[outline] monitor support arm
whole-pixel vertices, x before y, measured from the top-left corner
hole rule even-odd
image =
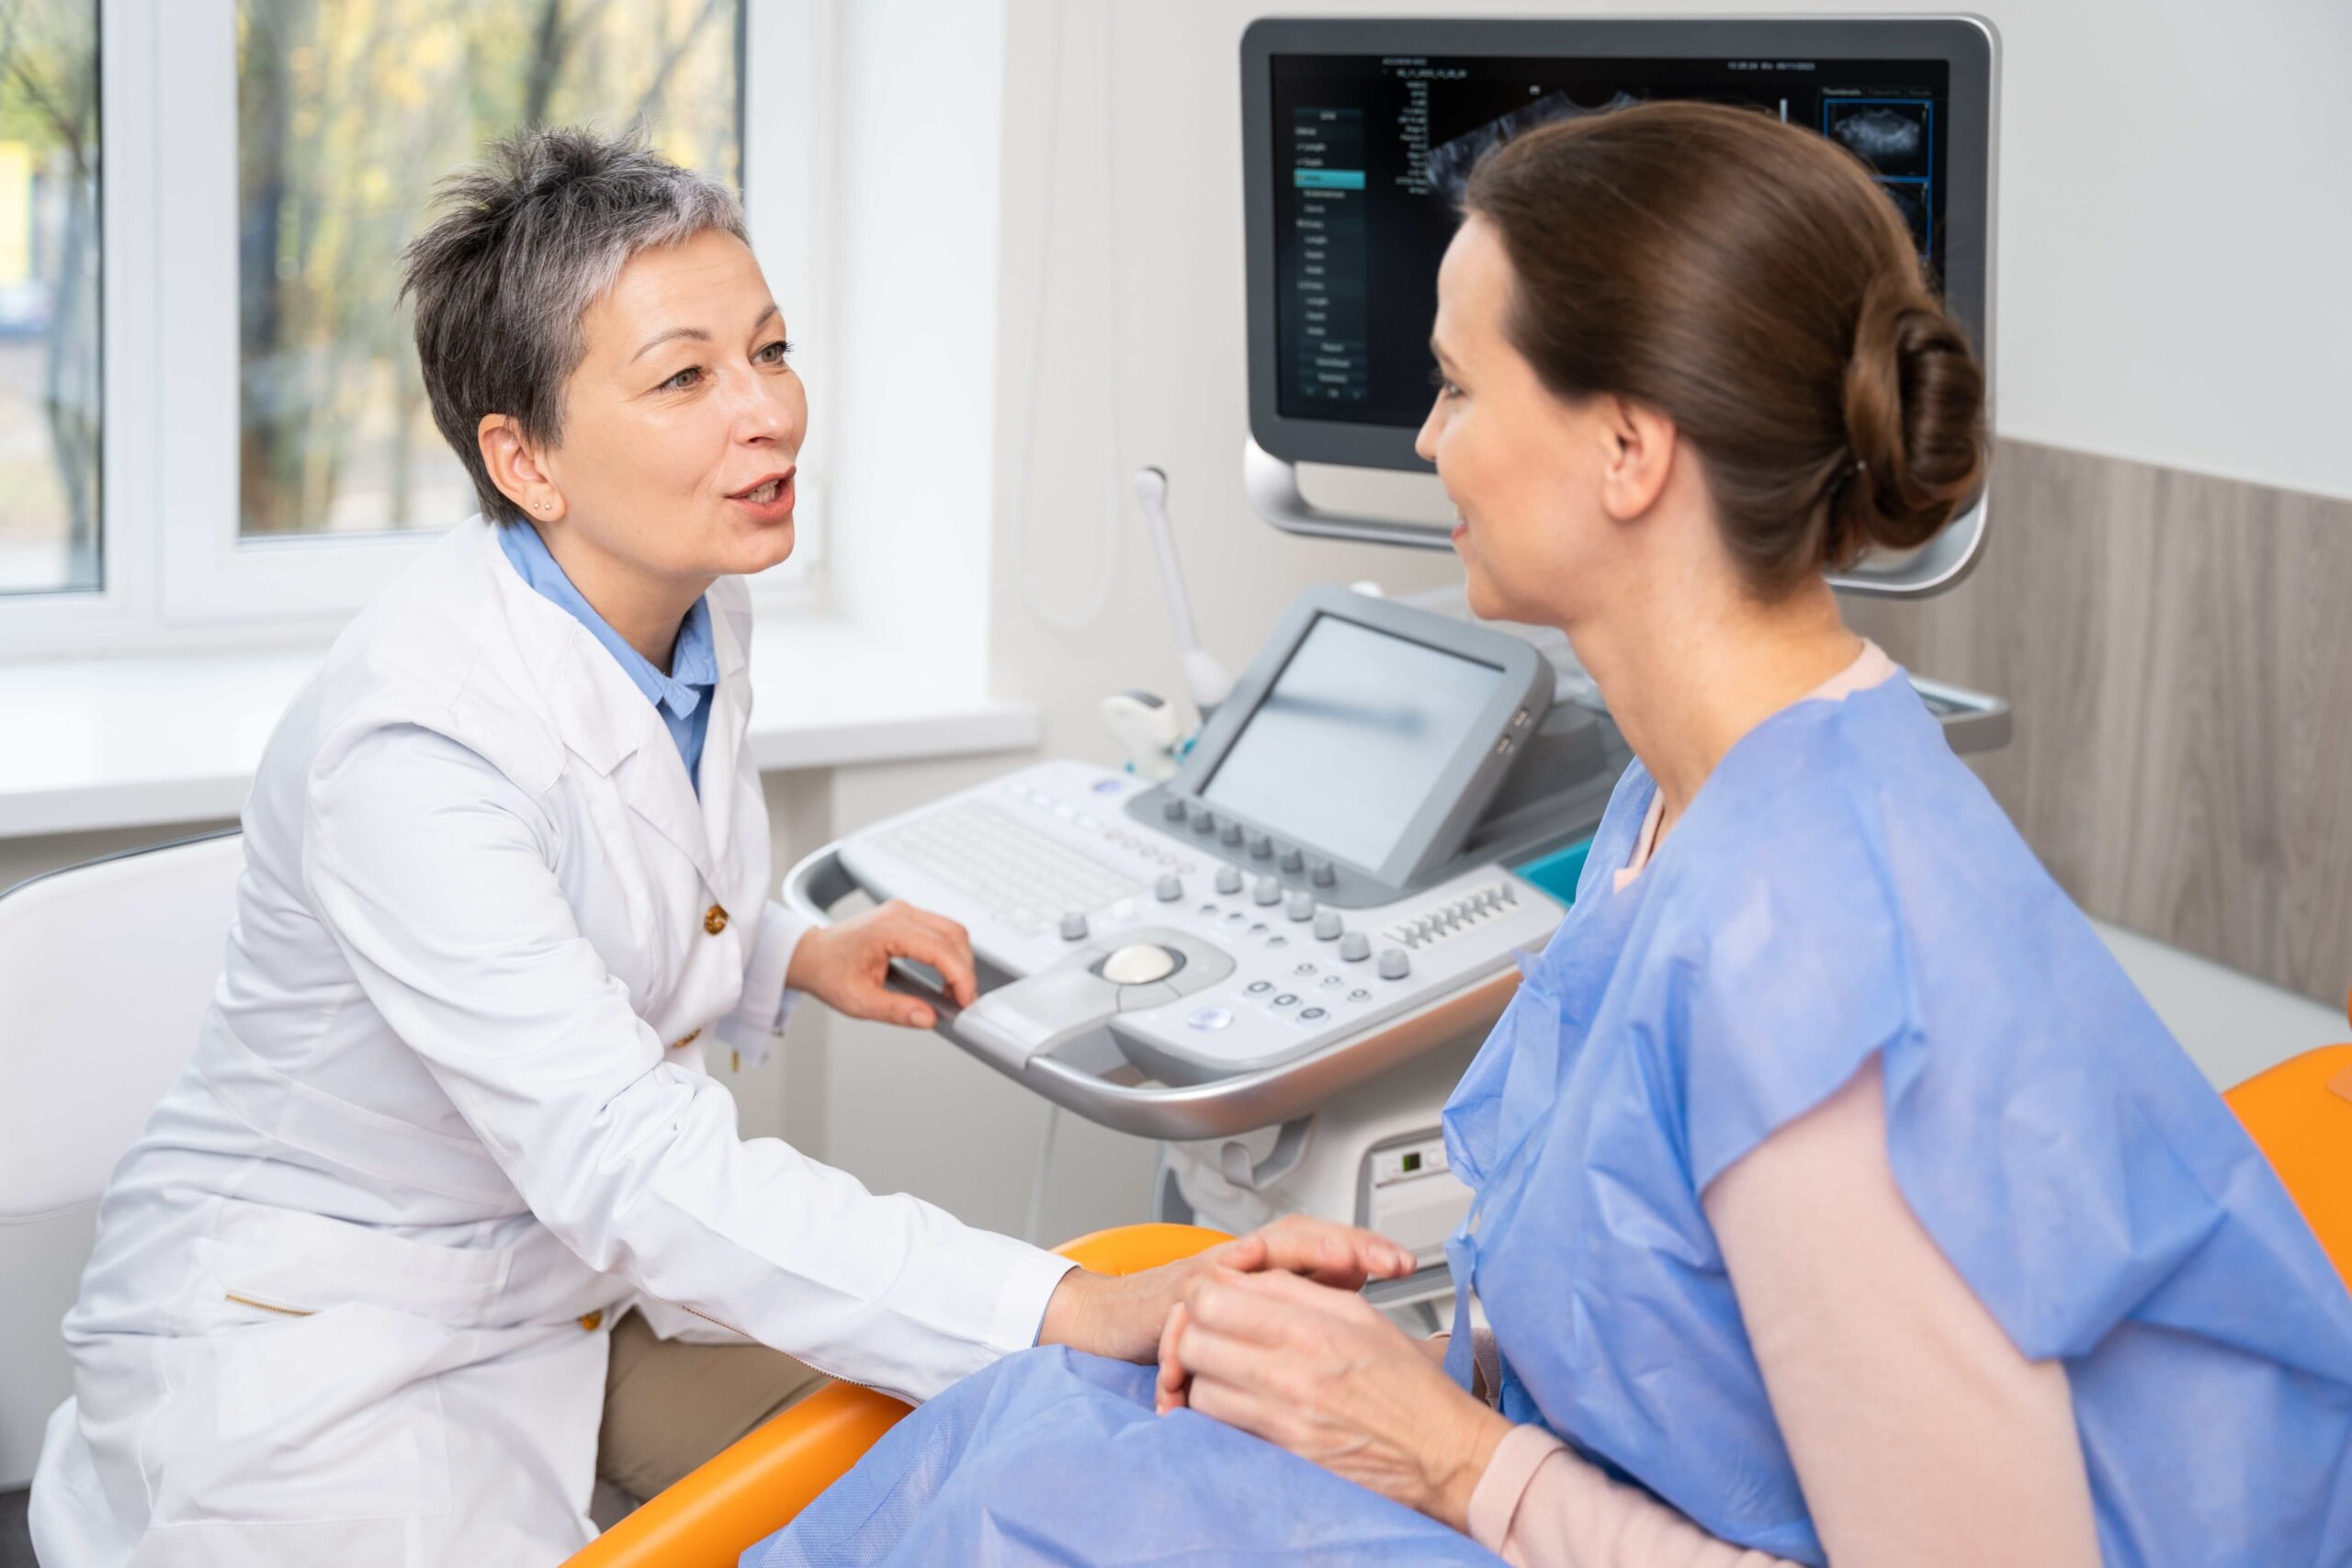
[[[1448,537],[1429,525],[1329,511],[1307,500],[1299,488],[1297,466],[1267,452],[1253,437],[1246,437],[1242,459],[1243,488],[1250,503],[1262,517],[1281,529],[1300,535],[1432,549],[1449,548]],[[1982,499],[1928,546],[1903,558],[1864,563],[1850,572],[1831,576],[1831,587],[1842,592],[1874,597],[1926,597],[1956,586],[1973,568],[1980,552],[1987,522],[1987,503]]]

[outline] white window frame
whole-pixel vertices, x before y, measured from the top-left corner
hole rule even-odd
[[[243,541],[239,533],[235,0],[101,0],[99,15],[103,343],[101,588],[94,592],[0,596],[0,654],[104,652],[322,640],[436,537],[436,532]],[[787,319],[803,377],[822,377],[826,355],[825,236],[831,230],[836,0],[750,0],[742,62],[744,199],[752,242]],[[754,603],[777,609],[822,602],[825,487],[812,473],[801,485],[795,557],[754,582]],[[801,456],[805,469],[824,470],[822,422]]]

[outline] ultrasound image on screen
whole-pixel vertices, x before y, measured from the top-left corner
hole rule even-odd
[[[1285,418],[1412,429],[1428,413],[1432,361],[1427,344],[1438,265],[1457,224],[1462,189],[1479,155],[1533,127],[1666,98],[1742,105],[1820,132],[1866,164],[1906,221],[1933,276],[1941,276],[1946,149],[1937,127],[1950,93],[1946,62],[1277,54],[1272,57],[1277,411]]]
[[[1823,105],[1825,134],[1862,158],[1879,175],[1926,178],[1930,175],[1932,105],[1927,101],[1835,100]]]
[[[1328,615],[1317,618],[1203,790],[1201,798],[1287,839],[1374,872],[1391,857],[1442,773],[1461,748],[1501,676],[1499,669]]]
[[[1632,105],[1639,100],[1621,93],[1596,107],[1583,105],[1565,92],[1555,92],[1486,123],[1431,150],[1427,159],[1425,185],[1449,213],[1460,211],[1471,171],[1485,152],[1531,130],[1557,121],[1583,118]]]

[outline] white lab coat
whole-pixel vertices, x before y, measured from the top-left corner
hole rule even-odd
[[[76,1361],[75,1396],[52,1416],[32,1495],[32,1531],[46,1568],[212,1564],[422,1568],[555,1563],[585,1542],[609,1327],[633,1303],[664,1333],[766,1342],[833,1373],[919,1399],[1032,1340],[1064,1262],[903,1196],[880,1197],[775,1139],[739,1140],[732,1098],[704,1068],[707,1043],[760,1055],[776,1031],[797,922],[770,899],[769,822],[746,744],[748,599],[734,579],[710,591],[718,669],[697,797],[656,711],[575,618],[523,583],[479,517],[455,529],[347,628],[267,746],[243,819],[246,863],[225,971],[189,1066],[114,1176],[67,1337]]]

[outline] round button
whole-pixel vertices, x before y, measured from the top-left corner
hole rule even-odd
[[[1397,980],[1407,976],[1410,969],[1409,956],[1404,950],[1393,948],[1383,951],[1378,959],[1378,974],[1384,980]]]
[[[1316,903],[1311,894],[1303,889],[1291,891],[1285,902],[1285,913],[1292,921],[1306,921],[1316,913]]]
[[[1371,949],[1368,936],[1363,931],[1348,931],[1340,940],[1340,953],[1342,959],[1349,962],[1361,962],[1370,956]]]
[[[1215,874],[1215,888],[1221,895],[1230,895],[1239,892],[1243,883],[1242,874],[1232,866],[1220,866]]]
[[[1264,994],[1272,990],[1272,984],[1261,979],[1250,982],[1246,987],[1247,994],[1256,996]]]
[[[1332,863],[1318,860],[1311,866],[1311,878],[1316,886],[1329,887],[1336,883],[1336,872]]]
[[[1283,992],[1273,997],[1272,1005],[1277,1008],[1286,1008],[1296,1005],[1299,999],[1294,993]]]
[[[1343,987],[1346,983],[1343,977],[1338,975],[1331,975],[1324,977],[1320,983],[1323,988],[1329,989],[1337,989]]]
[[[1269,835],[1261,832],[1250,835],[1249,841],[1250,853],[1255,858],[1262,859],[1269,858],[1272,852],[1272,841]]]
[[[1163,979],[1177,968],[1176,957],[1164,948],[1153,943],[1135,943],[1116,949],[1102,962],[1100,972],[1104,979],[1119,985],[1146,985]]]
[[[1261,906],[1272,906],[1283,898],[1283,889],[1279,880],[1271,876],[1264,876],[1258,879],[1252,889],[1252,901]]]
[[[1155,882],[1155,897],[1160,902],[1175,902],[1183,896],[1183,887],[1181,879],[1173,874],[1162,874]]]
[[[1269,949],[1277,949],[1285,948],[1288,944],[1288,939],[1281,934],[1276,934],[1267,938],[1265,944]]]
[[[1187,1018],[1188,1026],[1196,1031],[1208,1032],[1221,1030],[1230,1025],[1234,1018],[1229,1010],[1220,1007],[1204,1007],[1194,1011]]]
[[[717,936],[725,931],[729,922],[729,916],[724,908],[714,903],[706,912],[703,921],[704,929],[708,935]]]
[[[1059,933],[1065,941],[1077,941],[1084,939],[1089,933],[1089,924],[1086,916],[1081,912],[1071,912],[1062,915],[1059,923]]]
[[[1370,999],[1373,994],[1369,989],[1359,987],[1352,990],[1349,993],[1348,1000],[1354,1002],[1361,1002]]]
[[[1295,848],[1288,848],[1282,852],[1279,863],[1283,871],[1295,872],[1303,868],[1304,857],[1302,852]]]
[[[1318,1007],[1308,1007],[1302,1011],[1299,1016],[1302,1021],[1310,1022],[1317,1021],[1329,1016],[1325,1009]]]
[[[1317,965],[1311,962],[1304,962],[1295,966],[1293,974],[1300,977],[1310,977],[1317,973]]]
[[[1343,920],[1339,912],[1326,909],[1315,914],[1313,928],[1315,936],[1320,941],[1337,941],[1342,933]]]

